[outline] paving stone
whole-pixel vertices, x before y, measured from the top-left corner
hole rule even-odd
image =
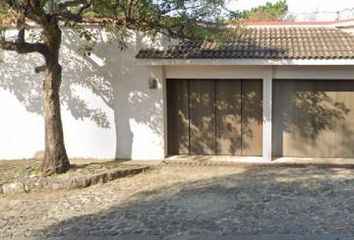
[[[341,240],[354,239],[354,175],[351,169],[319,169],[315,167],[303,168],[263,168],[252,169],[233,167],[213,167],[163,166],[156,169],[131,177],[119,179],[103,185],[95,185],[88,188],[68,191],[40,192],[26,194],[0,195],[0,239],[9,239],[13,236],[24,239],[96,239],[137,239],[144,236],[148,239],[207,239],[278,240],[308,239]]]
[[[11,183],[2,185],[2,192],[3,194],[14,193],[25,192],[25,187],[23,183],[21,182],[14,182],[16,183]]]

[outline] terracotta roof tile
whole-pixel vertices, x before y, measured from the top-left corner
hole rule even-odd
[[[339,29],[326,27],[321,28],[311,27],[273,27],[271,28],[252,28],[248,29],[241,34],[228,41],[221,46],[209,42],[195,41],[182,42],[176,45],[167,48],[163,50],[153,49],[144,49],[140,50],[136,57],[140,59],[188,59],[211,58],[233,58],[237,59],[244,58],[273,59],[354,59],[354,36]]]

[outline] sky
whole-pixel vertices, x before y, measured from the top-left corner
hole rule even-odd
[[[297,20],[334,20],[338,17],[336,13],[328,13],[331,12],[341,11],[341,12],[339,18],[342,19],[350,18],[354,18],[354,0],[287,0],[289,8],[289,12],[294,14]],[[256,6],[263,5],[267,2],[275,3],[278,0],[230,0],[229,8],[233,10],[242,10],[249,9]],[[317,14],[310,14],[314,12],[320,12]],[[349,8],[351,10],[342,11]],[[306,14],[302,14],[305,12]]]

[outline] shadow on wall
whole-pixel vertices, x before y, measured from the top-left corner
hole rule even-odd
[[[118,139],[119,127],[126,132],[131,128],[130,122],[133,118],[135,122],[143,124],[159,134],[161,133],[156,121],[162,110],[161,100],[151,99],[148,88],[141,88],[141,81],[148,79],[146,70],[138,66],[135,59],[135,54],[141,47],[155,45],[139,34],[131,34],[127,49],[122,51],[115,43],[107,43],[107,35],[95,28],[91,30],[97,33],[98,41],[91,56],[85,57],[79,53],[84,42],[72,32],[66,30],[63,34],[63,42],[61,54],[61,63],[63,67],[63,78],[61,90],[61,99],[63,108],[70,112],[74,119],[93,122],[100,128],[115,130],[116,142],[115,156],[118,157],[118,145],[123,144],[127,150],[126,157],[131,157],[133,140],[132,132],[125,134],[124,139]],[[5,77],[0,80],[0,87],[13,93],[21,103],[25,106],[27,111],[43,115],[42,75],[34,74],[34,67],[39,66],[42,61],[41,56],[34,54],[23,56],[7,52],[4,56],[4,61],[0,68],[0,75]],[[104,104],[99,103],[95,100],[98,96]],[[144,107],[140,106],[145,102],[150,102]],[[70,132],[64,135],[70,137]],[[65,132],[65,121],[64,123],[64,134]],[[125,142],[120,144],[119,140]]]
[[[273,117],[274,121],[273,142],[275,156],[283,156],[285,149],[286,155],[301,155],[331,157],[354,157],[354,152],[352,147],[354,135],[353,120],[352,121],[354,107],[353,103],[354,89],[354,83],[351,81],[331,80],[316,80],[312,81],[302,80],[275,80],[274,84],[275,88]]]
[[[174,79],[167,80],[168,97],[167,95],[168,106],[169,154],[173,155],[178,154],[193,154],[246,155],[261,155],[262,147],[262,81],[250,79],[246,80],[202,80],[194,79],[190,80]]]
[[[78,236],[93,239],[100,239],[103,235],[105,239],[146,239],[181,239],[191,239],[191,235],[200,235],[199,239],[217,239],[221,236],[229,235],[235,237],[244,235],[263,236],[268,234],[301,235],[301,240],[304,234],[345,233],[353,233],[352,226],[354,222],[353,212],[348,214],[349,202],[344,199],[350,199],[352,192],[342,190],[348,188],[348,183],[353,181],[352,175],[341,175],[344,170],[338,169],[296,168],[269,168],[264,170],[254,169],[235,169],[227,173],[218,173],[219,169],[215,169],[213,178],[202,174],[192,180],[186,180],[176,183],[161,182],[151,189],[137,192],[124,201],[116,204],[102,211],[93,214],[74,217],[52,225],[38,232],[38,240],[51,237],[72,238]],[[178,168],[174,171],[182,176],[187,173]]]

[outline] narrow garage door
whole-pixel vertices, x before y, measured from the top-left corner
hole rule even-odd
[[[167,82],[168,133],[168,153],[171,155],[182,154],[205,155],[261,155],[262,151],[262,80],[192,80],[170,79]]]
[[[273,109],[273,155],[278,156],[298,156],[321,157],[354,157],[354,81],[348,80],[274,80]]]

